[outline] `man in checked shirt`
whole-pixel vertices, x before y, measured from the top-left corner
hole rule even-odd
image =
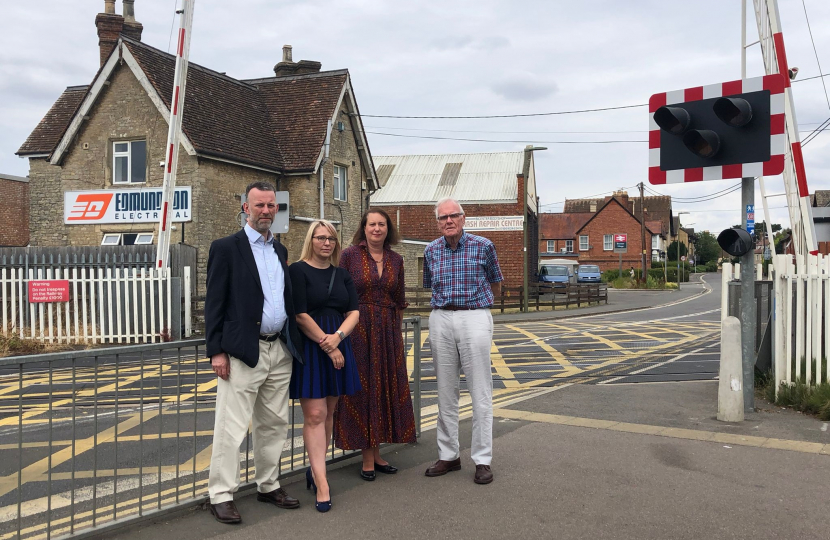
[[[430,477],[439,476],[461,468],[458,432],[460,369],[464,371],[473,409],[471,457],[476,466],[474,481],[479,484],[489,484],[494,478],[490,467],[492,456],[492,379],[490,353],[493,331],[493,324],[490,308],[501,289],[502,275],[493,243],[489,240],[464,231],[465,218],[463,209],[457,200],[445,197],[436,203],[435,210],[439,231],[444,235],[425,247],[423,285],[432,289],[432,311],[429,320],[430,339],[436,374],[439,411],[437,425],[438,461],[426,470],[425,475]]]

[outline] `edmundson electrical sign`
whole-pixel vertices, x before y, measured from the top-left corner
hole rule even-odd
[[[162,188],[134,189],[71,191],[64,193],[64,224],[157,223],[161,218]],[[176,187],[173,199],[172,222],[188,222],[192,220],[192,199],[190,187]]]

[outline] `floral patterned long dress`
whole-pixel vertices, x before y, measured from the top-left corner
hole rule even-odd
[[[403,310],[406,306],[403,258],[388,247],[384,248],[383,269],[381,276],[365,242],[345,249],[341,256],[340,266],[350,272],[358,294],[360,319],[351,337],[362,389],[356,394],[340,398],[334,417],[334,438],[336,446],[342,449],[353,450],[372,448],[384,443],[411,443],[416,441],[414,415],[410,394],[401,327]]]

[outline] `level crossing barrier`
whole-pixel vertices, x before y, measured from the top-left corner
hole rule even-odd
[[[216,377],[205,355],[204,339],[124,346],[25,356],[0,358],[0,539],[104,536],[118,528],[206,502],[215,406]],[[418,316],[403,319],[403,332],[418,437],[421,431],[421,322]],[[281,462],[281,478],[303,472],[309,466],[301,437],[302,413],[298,400],[290,405],[290,427]],[[250,432],[240,447],[241,490],[253,488],[252,438]],[[340,450],[330,447],[329,462],[348,458],[359,452]]]

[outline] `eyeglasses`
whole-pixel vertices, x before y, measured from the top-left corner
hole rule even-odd
[[[313,238],[317,241],[323,244],[327,242],[329,242],[335,244],[337,243],[337,238],[335,237],[324,236],[320,235],[322,236],[314,236]]]
[[[448,218],[450,218],[454,221],[458,220],[461,217],[465,215],[462,213],[450,213],[452,214],[443,215],[439,215],[437,219],[438,219],[439,222],[446,222]]]

